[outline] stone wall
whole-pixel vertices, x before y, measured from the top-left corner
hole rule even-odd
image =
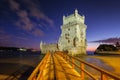
[[[81,16],[79,15],[77,10],[75,10],[75,13],[71,15],[65,17],[64,15],[63,18],[63,25],[61,27],[62,32],[60,38],[59,36],[58,46],[60,51],[67,51],[72,54],[74,53],[75,54],[86,54],[86,29],[87,27],[84,22],[85,17],[83,16]]]
[[[44,54],[48,52],[49,50],[49,52],[53,52],[58,51],[58,45],[56,44],[46,44],[41,42],[40,46],[42,54],[43,53]]]
[[[80,15],[79,15],[77,10],[75,10],[75,13],[68,16],[63,16],[63,25],[61,27],[62,32],[60,36],[57,44],[45,44],[41,42],[40,46],[42,53],[46,53],[48,51],[52,52],[60,50],[58,51],[67,51],[71,54],[76,54],[74,55],[79,54],[86,54],[86,44],[87,46],[86,41],[86,29],[87,27],[84,22],[85,22],[85,17]]]

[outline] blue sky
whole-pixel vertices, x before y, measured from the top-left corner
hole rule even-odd
[[[88,48],[90,49],[94,49],[99,45],[99,41],[101,42],[104,40],[109,40],[111,37],[113,41],[113,44],[116,39],[120,38],[120,4],[119,6],[120,2],[119,0],[76,0],[72,1],[68,0],[0,0],[0,46],[6,46],[25,47],[30,48],[39,49],[39,44],[41,40],[42,40],[47,43],[56,43],[58,40],[59,36],[61,32],[60,27],[62,24],[62,19],[63,15],[69,15],[73,13],[75,9],[78,9],[80,15],[84,15],[85,17],[85,23],[87,26],[87,34]],[[97,43],[95,42],[96,40],[97,42]]]

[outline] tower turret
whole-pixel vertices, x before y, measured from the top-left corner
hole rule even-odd
[[[80,15],[79,13],[78,15],[78,10],[76,9],[73,14],[72,14],[68,16],[63,16],[63,25],[61,26],[62,32],[60,37],[59,38],[58,44],[60,52],[61,51],[67,51],[73,54],[73,53],[76,54],[86,54],[86,27],[87,27],[84,23],[84,19],[85,17]]]
[[[42,48],[43,42],[41,40],[40,45],[40,50],[42,50]]]
[[[75,10],[75,16],[79,15],[78,14],[78,10],[76,8]]]

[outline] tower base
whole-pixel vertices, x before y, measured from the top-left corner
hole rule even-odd
[[[86,49],[82,47],[77,47],[73,48],[69,50],[68,51],[69,54],[74,56],[75,55],[86,55]]]

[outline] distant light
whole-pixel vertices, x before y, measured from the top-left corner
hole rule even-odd
[[[21,51],[28,51],[26,49],[22,48],[18,49]]]

